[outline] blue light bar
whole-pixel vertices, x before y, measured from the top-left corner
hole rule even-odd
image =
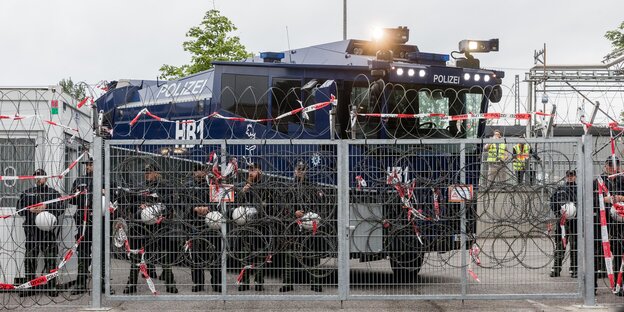
[[[261,53],[260,54],[260,58],[261,58],[266,62],[280,62],[285,57],[285,53],[281,52],[263,52]]]
[[[450,58],[448,54],[438,54],[434,53],[418,52],[410,52],[407,57],[409,60],[416,61],[442,62],[448,62]]]

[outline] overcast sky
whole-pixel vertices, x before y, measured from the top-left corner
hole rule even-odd
[[[342,0],[323,0],[305,1],[283,0],[148,1],[96,1],[2,0],[0,4],[0,85],[48,85],[70,76],[76,81],[94,82],[124,78],[154,79],[161,64],[183,64],[191,59],[181,46],[187,30],[200,22],[205,11],[215,7],[232,20],[238,28],[237,34],[251,52],[288,49],[286,25],[289,31],[291,49],[342,39]],[[500,52],[479,56],[484,67],[508,69],[507,84],[513,84],[513,68],[522,72],[533,65],[533,51],[547,44],[549,63],[598,63],[611,49],[609,42],[603,37],[605,31],[616,28],[624,18],[624,0],[592,1],[581,0],[479,1],[361,1],[349,0],[348,5],[348,38],[368,39],[374,26],[390,27],[404,25],[410,28],[410,43],[418,45],[421,51],[447,53],[456,48],[459,40],[466,38],[479,39],[500,38]]]
[[[325,0],[303,1],[288,0],[140,1],[96,1],[2,0],[0,4],[0,86],[35,86],[56,84],[60,79],[68,77],[94,84],[101,80],[134,79],[155,79],[162,64],[182,65],[191,59],[181,46],[188,29],[200,23],[205,11],[216,7],[238,27],[236,34],[251,52],[288,50],[287,26],[292,49],[333,41],[342,40],[342,0]],[[461,39],[481,39],[500,38],[500,52],[479,55],[482,67],[506,70],[507,77],[502,83],[508,87],[513,85],[515,73],[523,79],[527,69],[533,66],[533,52],[547,44],[547,63],[552,64],[596,64],[611,50],[610,44],[604,37],[604,33],[617,27],[624,19],[624,0],[589,1],[585,0],[468,1],[452,0],[443,1],[349,0],[348,5],[348,38],[370,39],[373,28],[404,25],[410,28],[410,43],[418,45],[422,52],[450,53]],[[575,108],[583,104],[578,96],[555,95],[554,102],[565,103],[567,113],[560,109],[558,116],[559,122],[577,120]],[[513,111],[513,93],[506,91],[504,100],[492,106],[491,111]],[[600,100],[614,116],[622,107],[622,95]],[[521,86],[523,107],[525,102],[526,86]]]

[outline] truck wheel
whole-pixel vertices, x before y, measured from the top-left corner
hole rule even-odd
[[[424,252],[408,252],[396,256],[391,258],[390,260],[395,279],[400,282],[411,282],[415,281],[424,261]]]

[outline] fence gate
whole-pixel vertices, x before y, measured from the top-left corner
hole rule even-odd
[[[587,180],[585,152],[579,139],[571,138],[523,140],[407,140],[295,141],[285,140],[105,141],[105,197],[104,205],[106,298],[112,300],[307,300],[580,298],[591,271],[586,269],[586,252],[593,256],[593,244],[586,245],[582,237],[583,222],[565,222],[565,241],[570,251],[563,250],[559,211],[568,201],[551,200],[570,170],[577,170],[577,219],[581,221],[588,201],[582,189]],[[512,152],[518,143],[526,143],[533,149],[530,154]],[[559,277],[550,277],[553,266]]]
[[[577,226],[577,222],[566,224],[567,242],[575,252],[567,252],[555,244],[560,241],[560,216],[553,211],[567,202],[551,202],[552,195],[564,182],[566,171],[583,167],[583,151],[578,139],[520,140],[507,139],[505,143],[488,140],[429,140],[370,141],[349,141],[349,251],[353,259],[349,263],[349,299],[494,299],[525,298],[581,298],[582,278],[571,278],[567,271],[574,270],[579,277],[583,274],[583,240],[577,241],[583,227],[571,229],[570,224]],[[558,278],[551,278],[550,273],[555,263],[555,251],[558,247],[558,256],[565,258],[564,270]],[[513,151],[515,144],[524,143],[534,149],[529,157],[515,157]],[[570,255],[576,255],[578,250],[578,266],[568,270]],[[495,159],[489,159],[487,143],[497,150]],[[583,181],[583,170],[577,170],[577,180]],[[582,204],[583,192],[579,187],[577,196]]]

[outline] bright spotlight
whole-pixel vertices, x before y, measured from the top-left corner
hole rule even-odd
[[[378,28],[373,29],[372,36],[375,41],[380,41],[382,40],[384,36],[384,32],[382,28],[380,28],[376,27]]]

